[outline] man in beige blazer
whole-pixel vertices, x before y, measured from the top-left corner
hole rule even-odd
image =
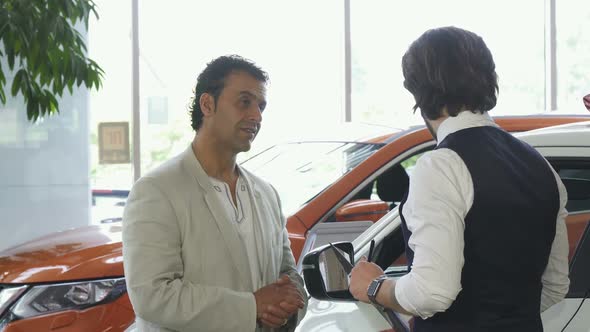
[[[182,153],[140,179],[133,187],[125,209],[123,221],[123,245],[124,263],[128,292],[137,317],[136,323],[139,331],[292,331],[304,315],[307,302],[301,277],[297,274],[278,194],[272,186],[236,164],[236,154],[248,150],[259,129],[266,102],[266,73],[249,61],[237,56],[225,56],[213,60],[199,76],[191,111],[192,126],[197,132],[191,145]]]

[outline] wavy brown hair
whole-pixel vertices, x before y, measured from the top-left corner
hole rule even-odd
[[[482,113],[490,110],[496,105],[498,89],[497,76],[492,54],[481,37],[472,32],[455,27],[443,27],[435,29],[428,30],[412,43],[402,59],[402,67],[404,78],[404,87],[414,96],[416,103],[413,108],[415,112],[419,107],[423,116],[431,120],[437,120],[445,106],[450,116],[455,116],[463,110]]]

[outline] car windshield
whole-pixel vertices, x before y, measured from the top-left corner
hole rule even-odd
[[[284,214],[288,216],[294,213],[300,207],[329,186],[339,178],[377,151],[384,144],[348,142],[327,142],[309,141],[276,145],[244,161],[240,164],[272,184],[280,195]]]

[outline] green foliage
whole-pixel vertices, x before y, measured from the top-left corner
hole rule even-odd
[[[183,137],[182,132],[178,127],[178,122],[176,125],[172,127],[167,128],[167,131],[161,132],[159,136],[160,140],[159,140],[163,145],[160,149],[153,147],[150,152],[150,160],[148,165],[148,169],[151,169],[162,163],[164,161],[169,159],[172,151],[177,143],[182,141]]]
[[[415,166],[417,161],[423,154],[424,153],[420,153],[420,154],[415,155],[401,162],[402,167],[407,170],[407,169],[411,169]]]
[[[20,92],[24,97],[28,120],[35,121],[40,117],[60,112],[57,96],[61,97],[65,89],[72,93],[74,84],[79,87],[83,82],[87,88],[101,88],[104,71],[92,60],[86,56],[87,49],[82,36],[74,27],[79,22],[83,23],[87,30],[90,13],[98,17],[93,0],[1,0],[0,5],[0,57],[7,60],[0,62],[0,103],[6,104],[6,78],[4,65],[6,61],[9,70],[15,73],[9,93],[14,97]]]

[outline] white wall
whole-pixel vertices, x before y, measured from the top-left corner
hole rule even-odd
[[[0,250],[4,249],[45,234],[74,227],[88,225],[90,204],[89,169],[89,141],[88,92],[84,89],[80,89],[71,96],[67,94],[59,101],[61,113],[34,124],[27,121],[23,96],[9,99],[6,105],[0,105]],[[7,78],[7,86],[11,87],[10,73]],[[9,68],[4,62],[3,70]]]

